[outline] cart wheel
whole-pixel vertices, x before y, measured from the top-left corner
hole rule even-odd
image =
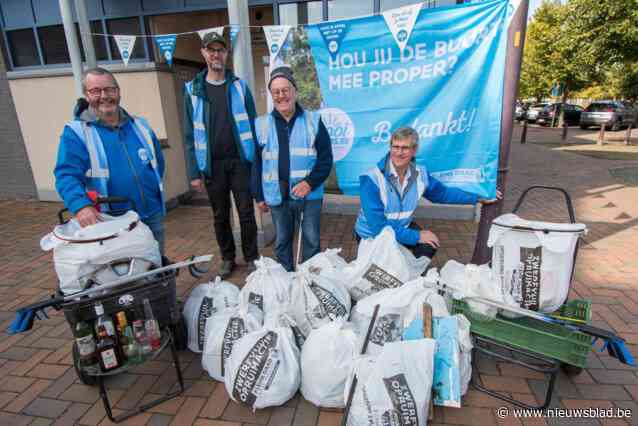
[[[571,377],[579,375],[583,370],[583,369],[584,368],[564,363],[560,365],[562,369],[567,375],[567,376]]]
[[[97,384],[97,380],[95,376],[88,375],[84,373],[84,372],[80,367],[80,358],[79,351],[75,342],[73,344],[73,361],[74,368],[78,377],[83,384],[91,386]]]

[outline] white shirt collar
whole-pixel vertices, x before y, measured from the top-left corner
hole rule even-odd
[[[389,171],[392,178],[396,180],[397,187],[400,183],[400,181],[399,176],[394,165],[393,164],[391,160],[389,162]],[[400,188],[401,193],[402,195],[407,186],[409,180],[411,176],[411,167],[408,167],[402,184]]]

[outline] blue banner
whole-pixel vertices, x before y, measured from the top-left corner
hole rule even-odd
[[[161,56],[165,59],[169,66],[172,66],[173,54],[176,47],[176,34],[169,34],[167,35],[161,35],[155,36],[155,41],[158,47]]]
[[[462,188],[485,198],[495,197],[501,124],[507,28],[513,7],[508,0],[498,0],[421,10],[406,47],[400,49],[383,17],[379,15],[334,22],[339,25],[332,38],[326,37],[326,23],[307,26],[308,39],[317,71],[323,99],[322,117],[331,135],[338,183],[344,194],[357,195],[360,175],[375,164],[388,152],[391,132],[402,126],[412,126],[420,135],[417,163],[425,166],[432,175],[448,185]],[[338,41],[338,50],[330,46],[330,41]]]

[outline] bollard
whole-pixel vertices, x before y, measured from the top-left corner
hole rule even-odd
[[[520,144],[525,144],[526,142],[526,138],[527,132],[528,122],[526,118],[524,118],[523,130],[522,131]]]
[[[598,137],[597,144],[601,146],[603,145],[605,136],[605,124],[601,125],[600,131]]]
[[[568,125],[566,120],[563,120],[563,125],[561,139],[562,143],[566,143],[565,142],[567,138],[568,129]]]
[[[631,145],[631,135],[633,127],[633,123],[630,123],[626,131],[625,137],[624,141],[625,145]]]

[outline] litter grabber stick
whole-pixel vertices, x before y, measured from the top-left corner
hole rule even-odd
[[[475,301],[481,303],[507,311],[545,322],[563,326],[571,330],[584,333],[594,337],[592,344],[595,344],[598,339],[602,339],[604,343],[600,351],[607,349],[609,355],[617,359],[626,365],[635,366],[635,362],[632,355],[625,345],[625,340],[621,337],[611,331],[586,324],[575,324],[569,320],[559,319],[520,307],[515,307],[478,297],[468,297],[463,300]]]
[[[17,310],[16,317],[7,329],[7,334],[14,334],[29,330],[33,327],[33,323],[36,317],[39,319],[48,318],[45,309],[51,307],[55,307],[58,311],[63,303],[86,297],[95,297],[103,294],[107,291],[120,286],[148,277],[161,273],[179,269],[199,263],[208,262],[212,259],[213,255],[203,255],[141,273],[124,277],[106,284],[88,289],[71,295],[54,297],[26,306]]]
[[[521,307],[513,306],[479,297],[464,297],[463,300],[474,301],[480,303],[506,311],[545,322],[563,326],[573,331],[581,332],[589,335],[595,338],[592,343],[593,345],[599,338],[604,341],[601,351],[607,349],[609,355],[617,359],[626,365],[635,366],[635,362],[632,355],[625,345],[625,340],[611,331],[586,324],[575,323],[570,319],[560,319]],[[453,287],[441,284],[434,287],[445,292],[454,291],[460,292],[458,288]]]
[[[355,372],[351,383],[346,404],[344,412],[342,419],[341,426],[347,426],[348,418],[350,409],[355,392],[358,381],[357,377]],[[371,336],[372,331],[374,327],[380,306],[378,303],[374,308],[372,316],[367,332],[360,354],[360,355],[364,355],[366,353],[368,344]]]
[[[296,270],[299,263],[301,251],[302,238],[303,234],[302,230],[303,216],[304,218],[303,207],[300,216],[299,224],[298,241],[296,254],[295,265],[295,270]],[[305,204],[304,202],[304,206],[305,208]]]

